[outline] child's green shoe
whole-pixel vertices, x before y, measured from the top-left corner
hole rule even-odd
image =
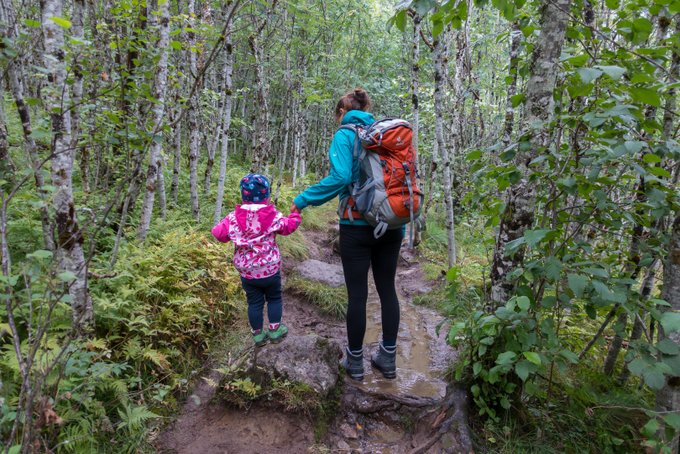
[[[275,343],[281,342],[285,337],[288,333],[288,328],[281,322],[275,329],[271,329],[268,331],[268,335],[270,342]]]
[[[253,340],[256,347],[260,347],[266,344],[268,340],[268,334],[266,330],[262,329],[253,332]]]

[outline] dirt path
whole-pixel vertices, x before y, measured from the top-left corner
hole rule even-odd
[[[303,415],[286,413],[270,405],[255,404],[247,409],[231,408],[213,398],[215,390],[209,383],[219,380],[219,372],[209,372],[209,380],[200,380],[178,418],[158,439],[158,451],[166,453],[360,453],[461,452],[461,442],[454,432],[443,436],[437,431],[461,416],[455,407],[463,403],[451,398],[452,392],[441,378],[444,370],[455,358],[455,354],[446,344],[443,331],[437,336],[435,328],[442,318],[437,313],[411,304],[411,295],[429,290],[428,285],[414,257],[405,252],[400,261],[397,281],[402,305],[396,380],[386,380],[373,372],[367,357],[365,361],[366,377],[360,385],[346,378],[338,414],[322,440],[315,441],[314,422]],[[322,315],[315,307],[290,295],[285,295],[284,318],[291,331],[297,334],[315,334],[345,343],[345,322]],[[305,232],[312,257],[330,264],[339,264],[339,259],[332,251],[333,231],[327,232]],[[366,343],[369,352],[374,349],[380,335],[380,312],[376,293],[373,287],[369,292]],[[297,264],[287,263],[288,269]]]

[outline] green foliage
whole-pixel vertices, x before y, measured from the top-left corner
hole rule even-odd
[[[291,293],[302,298],[315,305],[323,312],[339,319],[344,318],[347,308],[347,302],[346,289],[343,287],[334,288],[322,283],[311,281],[296,274],[290,274],[287,279],[285,285],[286,290]]]

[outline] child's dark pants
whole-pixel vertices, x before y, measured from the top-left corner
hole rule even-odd
[[[249,322],[253,330],[260,330],[263,326],[263,311],[265,300],[267,304],[267,310],[269,323],[280,323],[282,315],[282,301],[281,280],[280,271],[274,275],[266,278],[258,279],[249,279],[241,278],[242,285],[247,297]]]

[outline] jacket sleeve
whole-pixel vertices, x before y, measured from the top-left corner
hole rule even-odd
[[[302,209],[310,205],[315,206],[321,205],[335,197],[352,182],[353,168],[353,153],[355,133],[346,129],[341,129],[336,132],[332,141],[329,152],[330,162],[330,171],[329,175],[318,183],[308,188],[297,196],[293,201],[298,208]]]
[[[229,220],[227,216],[225,218],[216,225],[215,225],[211,231],[212,235],[219,241],[225,243],[230,240],[229,233]]]
[[[280,221],[280,225],[277,231],[277,233],[284,236],[289,235],[296,231],[301,223],[301,217],[299,213],[292,213],[287,217],[281,217]]]

